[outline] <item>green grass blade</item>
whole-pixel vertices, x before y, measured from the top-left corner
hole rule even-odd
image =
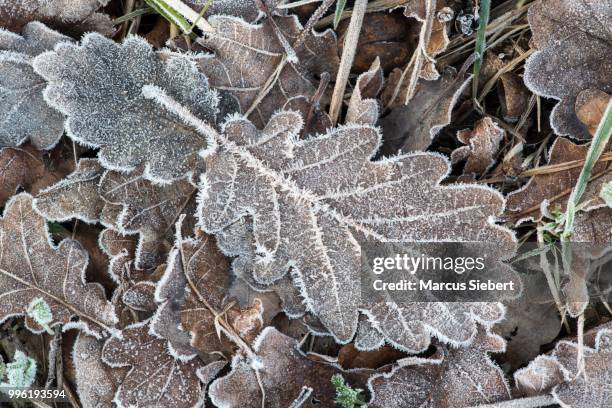
[[[475,47],[475,51],[476,57],[473,68],[472,91],[473,98],[476,99],[477,95],[479,75],[484,57],[484,54],[486,46],[486,29],[488,24],[490,12],[490,0],[481,0],[479,14],[479,26],[477,32]]]

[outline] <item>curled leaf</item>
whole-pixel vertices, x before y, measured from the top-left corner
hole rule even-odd
[[[352,93],[346,116],[346,123],[368,124],[373,125],[377,122],[379,113],[379,107],[376,97],[382,88],[384,79],[382,70],[380,67],[380,61],[377,57],[368,71],[360,75],[357,80],[356,85]]]
[[[461,143],[468,145],[458,148],[452,152],[451,159],[453,163],[466,160],[463,172],[466,175],[472,174],[481,175],[487,171],[495,162],[495,157],[499,149],[500,143],[503,139],[505,132],[494,122],[489,117],[485,117],[477,122],[473,130],[462,130],[457,133],[457,137]]]

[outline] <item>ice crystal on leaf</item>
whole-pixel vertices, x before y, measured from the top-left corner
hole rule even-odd
[[[34,59],[35,71],[49,82],[44,94],[46,101],[67,116],[66,129],[69,136],[76,141],[90,147],[100,148],[99,155],[100,162],[107,168],[124,171],[131,170],[141,164],[146,164],[145,178],[158,182],[165,183],[194,172],[199,164],[197,152],[207,149],[206,140],[194,130],[186,126],[173,114],[161,108],[143,95],[143,86],[154,85],[191,108],[200,118],[214,125],[218,111],[219,98],[216,92],[209,89],[207,80],[187,58],[177,57],[164,61],[143,38],[130,37],[121,45],[98,34],[87,34],[79,45],[63,43],[57,46],[54,51],[45,52]]]

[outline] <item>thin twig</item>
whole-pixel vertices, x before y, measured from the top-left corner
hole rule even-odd
[[[331,101],[329,115],[334,125],[336,124],[342,107],[346,86],[355,55],[359,37],[367,5],[367,0],[356,0],[355,4],[345,39],[343,51]]]
[[[428,58],[427,49],[431,36],[435,11],[435,6],[436,2],[433,0],[426,0],[426,14],[425,19],[422,24],[419,36],[419,42],[417,47],[416,54],[409,83],[406,92],[404,104],[408,104],[414,94],[420,75],[423,63]]]

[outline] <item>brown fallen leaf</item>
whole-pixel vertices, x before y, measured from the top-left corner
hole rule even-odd
[[[12,31],[19,31],[26,24],[32,21],[40,21],[52,27],[74,33],[81,34],[88,31],[96,31],[109,36],[114,33],[113,25],[108,15],[95,12],[102,7],[108,4],[109,0],[0,0],[0,25]]]
[[[612,208],[606,206],[587,212],[582,211],[577,213],[574,222],[574,228],[572,234],[572,241],[579,243],[588,243],[591,249],[590,256],[595,257],[600,257],[612,247]]]
[[[266,327],[253,344],[253,351],[256,355],[252,361],[238,353],[232,361],[232,369],[230,373],[214,381],[210,387],[209,394],[212,401],[216,406],[243,408],[259,408],[263,404],[262,387],[265,394],[265,406],[276,407],[304,406],[291,404],[316,399],[322,407],[334,407],[335,391],[330,378],[335,374],[344,372],[335,364],[326,364],[312,361],[298,349],[298,341],[285,335],[272,327]]]
[[[590,347],[585,345],[584,350],[584,372],[580,372],[578,364],[579,348],[578,344],[564,340],[557,343],[551,356],[539,356],[525,368],[517,371],[514,375],[515,381],[520,392],[529,395],[550,393],[559,405],[576,408],[606,407],[609,402],[609,380],[612,375],[612,329],[603,327],[594,329],[595,337]],[[589,343],[589,338],[585,334],[585,343]]]
[[[384,81],[383,72],[380,66],[380,61],[377,57],[368,71],[361,74],[358,78],[350,99],[346,116],[345,123],[352,123],[373,125],[378,121],[379,111],[379,107],[378,102],[375,98],[382,89]]]
[[[386,73],[397,67],[407,65],[418,41],[418,27],[414,24],[409,24],[401,13],[392,13],[383,11],[365,14],[357,45],[358,50],[351,68],[353,73],[362,73],[367,71],[378,57],[382,68]],[[350,19],[345,19],[340,22],[337,29],[340,53],[342,53],[345,38]]]
[[[45,176],[46,170],[42,153],[28,144],[20,147],[5,147],[0,150],[0,205],[4,205],[8,200],[17,190],[20,187],[31,191],[31,187],[38,183],[41,178]]]
[[[214,239],[208,236],[204,236],[197,239],[184,239],[178,238],[174,249],[170,252],[167,268],[157,287],[155,295],[157,301],[160,305],[151,324],[151,330],[157,335],[168,340],[172,354],[184,359],[194,356],[196,351],[204,353],[212,353],[232,350],[232,346],[221,334],[217,326],[219,318],[226,319],[228,323],[240,337],[249,342],[257,335],[263,323],[262,316],[261,301],[257,301],[247,309],[242,310],[236,305],[229,304],[226,296],[229,264],[223,255],[216,247]]]
[[[504,120],[510,123],[516,123],[527,108],[529,101],[529,92],[523,83],[522,79],[518,75],[513,72],[506,72],[500,76],[497,88],[500,103],[502,110]]]
[[[139,233],[141,242],[137,249],[135,261],[137,268],[154,269],[164,258],[169,248],[168,241],[174,236],[173,229],[175,222],[182,213],[188,215],[184,224],[184,232],[193,230],[195,223],[193,215],[196,207],[196,188],[186,179],[177,180],[171,184],[156,184],[146,179],[142,167],[131,172],[125,173],[113,171],[107,171],[100,180],[98,191],[103,200],[109,204],[123,207],[118,219],[117,226],[120,232],[127,234]]]
[[[506,349],[504,340],[498,336],[481,329],[472,344],[468,347],[451,348],[439,347],[433,358],[409,357],[399,361],[399,365],[389,373],[373,375],[369,381],[369,386],[372,396],[371,407],[390,408],[417,407],[440,408],[454,407],[461,408],[508,400],[510,393],[503,372],[487,355],[491,352],[502,352]]]
[[[539,95],[560,100],[551,113],[550,121],[555,133],[581,139],[587,139],[591,137],[587,126],[578,119],[575,109],[576,98],[581,91],[591,88],[612,94],[612,62],[609,57],[612,52],[612,33],[609,29],[609,18],[612,13],[612,5],[609,1],[585,0],[578,2],[571,0],[542,0],[529,8],[528,19],[532,33],[532,45],[538,50],[526,61],[524,80],[529,89]]]
[[[321,109],[320,103],[312,100],[314,98],[307,98],[303,96],[297,96],[289,99],[283,106],[283,110],[291,110],[300,112],[304,120],[304,126],[299,137],[304,138],[318,134],[324,134],[329,128],[334,127],[328,113]]]
[[[454,150],[451,155],[451,162],[455,164],[461,161],[467,160],[463,170],[463,175],[483,175],[495,162],[495,158],[499,150],[500,144],[504,137],[505,131],[501,128],[489,117],[485,117],[477,122],[473,130],[466,129],[458,132],[457,137],[461,143],[468,145],[460,147]]]
[[[87,254],[77,242],[69,239],[63,240],[56,248],[50,241],[45,220],[32,209],[32,198],[29,194],[23,193],[12,198],[6,206],[3,217],[0,221],[0,253],[4,254],[0,259],[0,291],[4,300],[0,306],[0,321],[15,316],[23,316],[30,305],[36,300],[41,299],[49,306],[52,316],[49,326],[63,325],[63,330],[77,327],[98,337],[105,331],[111,331],[117,320],[112,304],[106,300],[103,287],[98,284],[86,283],[84,274],[88,261]],[[45,329],[29,316],[26,319],[26,327],[37,334]],[[80,318],[78,322],[71,321],[74,315]]]
[[[291,97],[300,96],[311,97],[316,90],[313,75],[319,75],[325,72],[335,75],[339,61],[335,35],[331,30],[307,35],[301,45],[295,51],[295,55],[287,55],[282,40],[293,43],[303,28],[295,16],[282,16],[274,15],[267,18],[259,25],[251,25],[239,19],[222,16],[211,16],[210,23],[217,31],[198,40],[201,45],[214,51],[214,55],[202,56],[197,59],[201,70],[208,78],[211,86],[230,93],[238,100],[242,113],[248,113],[252,121],[263,126],[274,112]],[[273,28],[276,24],[283,36],[281,41]]]
[[[396,69],[390,74],[388,82],[383,92],[382,97],[384,105],[392,108],[391,112],[380,120],[388,151],[383,153],[390,153],[400,150],[406,152],[424,150],[431,144],[432,140],[439,132],[443,128],[450,123],[452,110],[463,91],[471,80],[471,76],[465,79],[458,76],[449,70],[444,72],[438,80],[432,81],[422,81],[418,83],[414,96],[408,105],[404,105],[400,98],[396,97],[391,105],[388,104],[393,98],[394,89],[401,76],[401,71]]]
[[[581,122],[586,125],[590,134],[594,135],[599,124],[604,114],[607,105],[610,99],[610,95],[600,90],[590,88],[582,91],[577,95],[575,105],[576,115]]]
[[[129,370],[123,367],[113,368],[103,363],[101,358],[104,342],[93,337],[79,333],[74,345],[72,352],[72,361],[74,365],[76,373],[76,390],[83,408],[99,408],[112,406],[114,397],[118,387]]]
[[[578,179],[582,166],[577,166],[570,169],[535,175],[520,189],[509,194],[507,198],[507,215],[519,223],[528,220],[538,221],[542,219],[541,205],[550,207],[558,206],[561,211],[565,211],[565,207],[570,194]],[[592,180],[588,184],[581,201],[590,203],[583,210],[588,211],[605,205],[605,202],[598,196],[602,186],[605,182],[612,180],[611,161],[604,161],[596,164],[593,168],[591,175]],[[565,138],[558,138],[550,148],[548,156],[548,165],[560,164],[585,159],[589,145],[578,145]],[[612,151],[612,144],[609,144],[606,151]]]
[[[122,338],[110,338],[104,345],[102,351],[102,360],[111,367],[131,367],[129,371],[119,386],[114,397],[114,402],[119,406],[147,407],[152,406],[170,406],[180,408],[190,408],[201,404],[201,380],[206,385],[219,370],[225,365],[225,361],[217,361],[206,364],[197,358],[187,361],[177,360],[167,352],[167,342],[149,334],[149,321],[144,321],[130,326],[122,331]]]

